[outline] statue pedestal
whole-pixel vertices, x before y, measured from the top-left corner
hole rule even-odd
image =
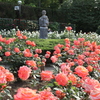
[[[40,27],[40,39],[47,39],[48,37],[48,27]]]

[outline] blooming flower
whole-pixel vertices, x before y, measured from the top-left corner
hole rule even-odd
[[[74,45],[80,45],[80,41],[78,40],[74,40]]]
[[[83,78],[87,76],[88,74],[89,76],[88,71],[85,67],[81,66],[77,66],[75,69],[75,74],[76,74],[81,77]]]
[[[67,63],[63,63],[59,66],[61,67],[61,71],[65,74],[68,75],[69,73],[70,71],[71,73],[70,66],[68,65],[65,64]]]
[[[41,99],[39,100],[59,100],[55,95],[54,97],[53,93],[47,90],[44,90],[39,93],[41,97]]]
[[[77,39],[81,42],[85,41],[85,38],[79,38]]]
[[[65,27],[67,31],[73,30],[72,29],[72,27],[70,25],[69,27]]]
[[[36,58],[40,55],[37,54],[32,55]]]
[[[53,80],[53,72],[51,71],[43,71],[40,73],[41,79],[41,80],[50,81],[52,78]]]
[[[45,58],[49,58],[50,56],[50,54],[45,54]]]
[[[91,72],[93,71],[93,67],[90,65],[89,65],[86,67],[90,73]]]
[[[26,57],[32,57],[33,54],[29,52],[23,52],[25,58]]]
[[[46,51],[46,54],[51,54],[51,52],[50,51]]]
[[[31,41],[29,40],[27,40],[26,43],[27,45],[31,45]]]
[[[24,35],[21,37],[26,40],[28,38],[26,37],[28,36]]]
[[[90,92],[90,94],[89,98],[92,100],[100,100],[100,88],[96,88]]]
[[[70,43],[70,42],[69,38],[66,38],[64,39],[65,43],[71,44]]]
[[[40,49],[35,49],[35,53],[42,53],[42,50]]]
[[[5,56],[10,56],[11,54],[8,50],[6,53],[5,51]]]
[[[58,98],[63,99],[64,98],[66,94],[64,93],[60,90],[56,90],[55,93]]]
[[[29,78],[31,71],[31,69],[26,66],[21,66],[19,70],[18,69],[18,74],[19,78],[21,78],[23,80],[27,80]]]
[[[39,96],[40,95],[36,93],[36,90],[33,90],[29,88],[20,88],[17,90],[17,94],[14,95],[14,100],[41,100]]]
[[[59,85],[66,86],[68,82],[68,78],[67,78],[66,74],[62,73],[60,73],[56,75],[55,78],[56,81]]]
[[[51,59],[54,64],[57,60],[58,60],[56,56],[53,56],[49,59]]]
[[[1,66],[0,67],[0,83],[3,84],[1,83],[6,83],[12,81],[14,81],[14,75],[8,70]]]
[[[16,53],[20,52],[20,49],[16,47],[15,49],[14,47],[14,50]]]
[[[16,33],[16,36],[22,36],[22,34],[20,30],[19,29]]]
[[[100,88],[100,84],[98,80],[92,79],[88,77],[84,79],[86,80],[83,81],[82,87],[86,90],[84,91],[90,93],[92,89],[93,90],[96,88]]]
[[[76,85],[77,83],[77,77],[73,74],[69,74],[68,77],[69,81],[71,81],[72,85]]]
[[[0,69],[0,84],[7,83],[6,76]]]
[[[36,67],[36,61],[32,60],[26,60],[25,64],[26,62],[26,66],[27,65],[34,67]]]
[[[74,55],[74,53],[75,55],[74,50],[71,49],[67,51],[70,55]]]
[[[5,73],[6,77],[6,79],[8,82],[13,81],[14,81],[14,75],[8,71],[9,72]]]

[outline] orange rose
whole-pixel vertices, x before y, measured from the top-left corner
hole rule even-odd
[[[26,43],[27,45],[31,45],[31,41],[29,40],[27,40]]]
[[[11,54],[8,50],[6,53],[5,51],[5,56],[10,56]]]
[[[93,71],[93,67],[90,65],[88,65],[87,68],[89,72],[92,72]]]
[[[56,81],[59,85],[66,86],[68,82],[68,78],[67,78],[66,74],[62,73],[60,73],[56,75],[55,78]]]
[[[26,65],[34,67],[36,67],[36,61],[30,60],[28,60],[24,63],[26,63]]]
[[[41,99],[39,100],[60,100],[58,98],[54,96],[52,92],[49,91],[51,90],[44,90],[40,92]]]
[[[14,51],[18,53],[19,51],[20,53],[20,49],[16,47],[15,49],[14,47]]]
[[[77,77],[73,74],[69,74],[68,77],[69,81],[71,81],[72,85],[76,85],[77,83]]]
[[[55,93],[58,98],[63,99],[64,98],[66,94],[64,93],[60,90],[56,90],[56,92]]]
[[[24,57],[32,57],[33,54],[29,52],[24,52]]]
[[[32,47],[36,46],[35,42],[33,40],[31,43],[31,46],[34,46]]]
[[[41,79],[41,80],[50,81],[52,78],[53,80],[53,76],[52,73],[54,72],[50,71],[43,71],[40,73]]]
[[[14,75],[13,74],[9,72],[10,73],[6,73],[6,80],[9,81],[14,81]]]
[[[40,95],[36,93],[36,90],[34,90],[27,88],[20,88],[17,90],[17,94],[14,95],[14,100],[41,100],[39,96]]]
[[[23,80],[27,80],[29,78],[31,71],[31,69],[26,66],[21,66],[19,70],[18,69],[18,74],[19,78],[21,78]]]
[[[69,38],[65,38],[64,41],[69,44],[70,43],[70,39]]]
[[[75,69],[75,74],[76,74],[81,77],[82,77],[82,78],[87,76],[88,75],[89,75],[88,71],[85,67],[81,66],[77,66]]]
[[[27,36],[23,35],[23,37],[22,35],[23,39],[27,39]]]

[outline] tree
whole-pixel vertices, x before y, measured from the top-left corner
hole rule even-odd
[[[69,18],[68,20],[72,23],[76,24],[76,30],[79,31],[81,30],[85,32],[94,31],[96,28],[95,23],[94,10],[95,4],[95,0],[74,0],[70,8],[69,7],[69,12],[68,17],[69,15],[68,19]]]

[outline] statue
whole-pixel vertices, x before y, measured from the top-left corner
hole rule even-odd
[[[42,15],[39,19],[39,23],[40,31],[40,39],[47,39],[48,37],[48,30],[49,20],[47,16],[46,15],[46,11],[44,10],[42,11]]]

